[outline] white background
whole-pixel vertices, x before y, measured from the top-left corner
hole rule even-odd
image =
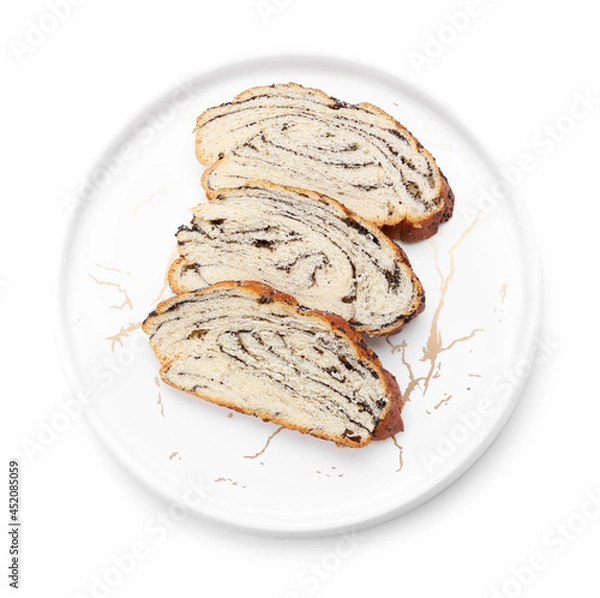
[[[505,1],[343,2],[320,0],[233,0],[218,2],[81,0],[64,9],[55,30],[32,39],[31,25],[54,26],[50,10],[42,0],[3,3],[0,15],[2,212],[0,223],[0,276],[3,472],[10,458],[20,459],[22,474],[22,547],[21,596],[91,596],[96,579],[114,567],[112,559],[142,541],[147,549],[129,573],[109,576],[114,587],[93,592],[98,596],[154,596],[255,595],[265,597],[372,595],[378,593],[454,597],[599,595],[600,518],[590,506],[589,493],[600,496],[600,404],[597,381],[600,331],[597,312],[598,140],[600,133],[600,41],[593,4],[579,0],[562,3]],[[67,218],[60,198],[76,189],[79,177],[89,169],[108,142],[147,102],[184,78],[237,59],[292,52],[325,54],[373,64],[420,87],[450,109],[484,144],[502,169],[517,166],[522,153],[534,157],[534,165],[518,185],[532,216],[532,231],[542,257],[545,348],[515,413],[494,445],[466,475],[436,499],[400,519],[358,534],[351,544],[337,537],[279,540],[251,536],[188,518],[163,534],[148,535],[144,529],[167,508],[116,464],[81,417],[30,459],[22,443],[35,438],[69,393],[55,349],[54,321],[58,258]],[[570,525],[564,545],[555,540],[562,524]],[[532,561],[541,565],[536,571],[522,567]],[[548,126],[560,130],[552,143]]]

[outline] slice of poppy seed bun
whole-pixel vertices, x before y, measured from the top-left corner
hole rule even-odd
[[[258,280],[295,297],[302,305],[340,315],[358,330],[371,335],[381,335],[397,332],[424,308],[424,291],[404,252],[377,228],[358,217],[334,200],[315,193],[258,182],[242,187],[209,193],[209,202],[196,206],[191,226],[180,227],[177,237],[180,257],[171,264],[168,279],[174,293],[194,291],[225,280]]]
[[[201,163],[210,167],[203,175],[203,185],[207,191],[244,185],[250,180],[259,179],[282,185],[317,191],[337,200],[362,217],[379,227],[388,226],[404,241],[415,241],[427,238],[436,233],[439,225],[452,217],[454,196],[447,181],[432,156],[408,130],[380,108],[367,103],[353,105],[328,96],[324,92],[290,83],[248,89],[230,102],[209,109],[198,117],[196,128],[196,156]]]
[[[351,447],[363,447],[371,441],[387,438],[403,430],[401,411],[403,403],[395,378],[383,368],[378,358],[365,344],[360,334],[355,331],[340,316],[304,309],[290,296],[257,282],[224,282],[199,291],[179,295],[160,303],[143,324],[143,329],[150,337],[151,345],[162,366],[159,374],[168,385],[212,402],[318,437]]]

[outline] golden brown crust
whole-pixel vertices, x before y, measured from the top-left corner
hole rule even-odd
[[[362,336],[345,320],[339,316],[317,310],[308,310],[299,305],[295,298],[257,281],[225,281],[198,291],[177,295],[159,303],[156,308],[144,321],[142,327],[147,334],[151,333],[153,319],[181,301],[197,297],[206,292],[211,292],[216,289],[239,287],[266,299],[285,304],[295,312],[326,321],[333,332],[345,337],[354,348],[359,359],[368,362],[370,367],[383,379],[389,399],[387,408],[384,412],[371,437],[360,443],[341,436],[331,437],[317,430],[311,430],[280,417],[276,417],[258,410],[246,410],[229,402],[195,392],[198,397],[223,406],[259,417],[301,432],[336,442],[342,445],[358,448],[366,445],[373,439],[383,439],[404,430],[400,413],[403,405],[401,393],[393,375],[384,369],[378,357],[366,344]],[[151,339],[151,344],[162,365],[160,372],[162,379],[168,384],[179,390],[183,390],[167,380],[165,374],[172,361],[160,352]]]
[[[224,288],[241,287],[267,298],[286,303],[293,307],[298,307],[298,302],[293,296],[286,294],[258,281],[222,281],[204,289],[192,292],[181,293],[160,302],[144,321],[142,327],[144,332],[149,333],[150,329],[151,319],[166,312],[173,306],[187,299],[192,299],[204,293]],[[323,311],[323,315],[327,315]]]
[[[181,257],[178,257],[171,263],[168,269],[167,276],[167,280],[170,287],[173,292],[178,295],[189,292],[179,284],[178,279],[177,272],[181,264],[185,262],[185,259]]]
[[[441,179],[442,183],[440,192],[443,202],[439,209],[425,218],[418,221],[406,219],[399,223],[391,226],[384,226],[383,231],[392,239],[398,239],[404,242],[416,242],[427,239],[436,234],[440,224],[447,222],[453,215],[455,200],[454,194],[447,181],[445,176],[440,170]]]
[[[389,408],[384,418],[381,419],[374,431],[372,439],[376,441],[383,440],[394,436],[398,433],[404,431],[404,424],[401,415],[402,410],[404,405],[404,401],[398,387],[398,394],[394,394],[394,398],[390,403]],[[384,373],[388,384],[398,386],[395,378],[388,372],[384,369]]]
[[[426,156],[439,176],[436,190],[439,206],[436,211],[419,218],[409,217],[395,221],[391,220],[384,221],[378,220],[369,221],[374,225],[380,228],[384,227],[385,232],[393,239],[399,239],[405,242],[414,242],[426,239],[434,235],[437,231],[440,225],[451,218],[454,206],[454,195],[446,178],[432,155],[409,130],[389,114],[379,107],[367,102],[363,102],[356,104],[341,102],[345,107],[365,110],[382,118],[388,122],[390,127],[396,129],[413,142],[416,149]],[[221,157],[215,161],[202,152],[200,128],[212,108],[209,108],[198,117],[194,131],[196,134],[195,151],[198,161],[208,167],[202,175],[202,185],[206,192],[210,191],[208,180],[212,172],[223,161],[229,159],[225,156]],[[302,89],[320,97],[327,106],[334,106],[340,103],[338,99],[328,95],[320,89],[304,87],[294,82],[288,82],[285,86],[298,89]],[[223,104],[228,105],[250,99],[260,92],[266,92],[275,85],[269,86],[259,86],[247,89],[236,96],[233,101]]]

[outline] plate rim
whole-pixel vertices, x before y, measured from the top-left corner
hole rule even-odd
[[[206,521],[254,534],[273,537],[320,537],[373,527],[397,518],[428,502],[458,481],[486,452],[495,441],[515,410],[530,377],[529,372],[505,401],[501,414],[491,429],[455,467],[418,494],[394,508],[349,522],[330,521],[325,525],[308,527],[305,523],[295,527],[290,521],[286,525],[243,520],[229,513],[221,513],[217,516],[195,509],[189,509],[195,516]],[[187,80],[192,86],[227,77],[241,69],[297,66],[335,69],[339,73],[352,73],[366,79],[372,79],[392,88],[403,90],[411,97],[421,101],[436,113],[474,149],[489,171],[501,179],[500,169],[484,146],[459,119],[438,100],[413,83],[372,64],[337,57],[332,55],[291,53],[258,55],[244,60],[231,61],[190,76]],[[521,193],[512,188],[502,201],[508,205],[518,226],[518,238],[523,245],[523,269],[527,284],[524,292],[530,306],[527,311],[535,316],[526,320],[526,329],[521,331],[519,352],[512,357],[516,361],[527,356],[540,331],[542,322],[541,279],[540,257],[532,233],[531,219],[525,203],[516,199]],[[65,281],[68,273],[69,251],[81,216],[93,191],[85,188],[83,193],[77,193],[75,207],[63,235],[58,272],[55,337],[60,364],[70,389],[74,396],[80,386],[78,373],[68,339],[68,320]],[[103,422],[82,404],[81,411],[94,432],[115,460],[141,484],[163,499],[181,504],[181,497],[169,487],[141,473],[133,457],[119,450]],[[172,94],[175,87],[171,86],[140,107],[113,136],[87,171],[87,181],[105,157],[112,154],[129,135],[137,118],[157,108]]]

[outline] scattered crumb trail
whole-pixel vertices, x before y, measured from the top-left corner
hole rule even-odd
[[[158,398],[157,403],[159,406],[161,415],[164,419],[165,415],[164,410],[164,406],[162,400],[162,396],[160,390],[161,386],[159,377],[157,376],[156,375],[155,380],[156,385],[158,388]]]
[[[129,325],[126,327],[121,327],[120,331],[114,335],[106,337],[106,341],[107,340],[111,341],[111,349],[114,353],[117,343],[123,347],[123,338],[128,337],[130,333],[142,327],[142,322],[133,323],[129,321]]]
[[[403,448],[398,442],[395,436],[393,436],[392,439],[393,443],[399,451],[399,466],[396,471],[397,472],[401,471],[403,467]]]
[[[263,448],[257,453],[253,455],[245,455],[244,458],[247,459],[255,459],[265,453],[266,450],[275,436],[284,429],[284,426],[280,426],[278,429],[269,436]]]
[[[418,387],[422,389],[423,397],[427,393],[431,380],[439,377],[442,364],[440,360],[441,354],[452,349],[455,345],[473,338],[476,334],[485,331],[481,328],[476,328],[467,334],[453,340],[444,346],[439,321],[452,280],[456,272],[455,252],[471,231],[479,219],[479,212],[448,252],[450,266],[446,276],[441,270],[437,245],[433,239],[429,239],[432,248],[435,267],[440,279],[440,299],[434,312],[428,338],[422,349],[421,362],[429,362],[429,367],[427,373],[420,376],[416,376],[412,366],[406,358],[406,351],[407,345],[405,340],[398,344],[393,344],[390,337],[386,337],[386,342],[390,345],[393,354],[399,351],[402,363],[408,372],[408,383],[403,392],[403,403],[410,401],[412,392]]]

